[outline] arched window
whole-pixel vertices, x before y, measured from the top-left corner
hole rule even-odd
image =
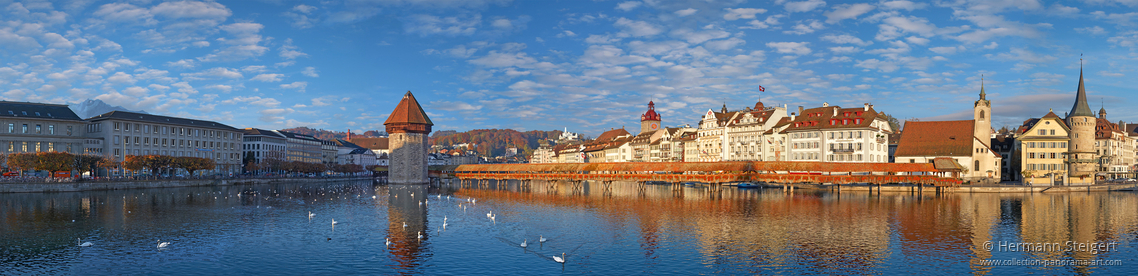
[[[980,170],[979,165],[980,165],[980,161],[974,161],[974,171],[978,171],[977,172]]]
[[[985,117],[985,111],[983,110],[981,110],[979,116],[980,119],[984,119]]]

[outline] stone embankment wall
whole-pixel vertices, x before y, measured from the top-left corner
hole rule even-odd
[[[27,193],[50,192],[73,192],[107,190],[134,189],[181,187],[216,186],[243,185],[286,183],[348,182],[353,181],[371,181],[372,177],[352,177],[348,178],[295,178],[267,179],[197,179],[175,180],[144,180],[109,182],[82,182],[60,183],[0,183],[0,193]]]

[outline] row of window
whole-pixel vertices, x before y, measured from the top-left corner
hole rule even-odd
[[[1065,164],[1025,164],[1027,170],[1049,170],[1053,171],[1058,170],[1067,170],[1067,165]]]
[[[160,141],[159,138],[143,137],[133,136],[133,142],[135,146],[151,146],[174,147],[187,147],[202,148],[233,150],[236,144],[227,142],[201,141],[190,141],[182,139],[174,139],[162,138]],[[130,145],[132,136],[124,136],[121,141],[127,145]],[[120,145],[119,135],[115,135],[113,140],[114,145]]]
[[[45,128],[40,124],[34,124],[34,128],[30,128],[30,124],[19,124],[19,132],[17,132],[17,125],[14,123],[9,123],[7,126],[7,133],[36,134],[44,134]],[[49,124],[46,128],[46,134],[51,135],[56,135],[55,126]],[[67,137],[72,135],[72,126],[67,126],[66,131]]]
[[[1066,148],[1068,147],[1068,143],[1066,142],[1027,142],[1025,146],[1027,148]]]
[[[172,127],[133,123],[114,122],[113,125],[115,131],[131,132],[133,127],[133,132],[140,132],[144,134],[163,134],[202,137],[226,139],[235,139],[239,138],[237,133],[209,130],[196,129],[181,127]]]
[[[76,152],[77,149],[82,148],[81,144],[75,143],[76,144],[57,142],[45,142],[7,141],[5,144],[8,152],[11,153],[21,152],[25,153],[48,152],[60,151],[67,152]]]
[[[164,155],[178,157],[188,157],[211,158],[218,160],[237,160],[240,154],[234,153],[207,152],[199,151],[181,151],[153,150],[125,149],[126,155],[133,155],[137,156],[150,155]],[[116,149],[118,148],[112,150],[115,157],[120,157],[124,151],[124,149]]]
[[[1047,153],[1045,152],[1041,153],[1029,152],[1028,155],[1028,159],[1066,159],[1067,155],[1066,153]]]

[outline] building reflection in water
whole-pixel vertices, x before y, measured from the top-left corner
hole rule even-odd
[[[757,267],[771,268],[805,266],[824,271],[871,273],[884,267],[913,266],[925,267],[928,272],[969,270],[979,274],[989,274],[993,267],[981,263],[987,259],[1063,259],[1092,260],[1097,256],[1089,252],[1049,251],[1010,255],[989,251],[984,245],[989,242],[1064,243],[1069,242],[1110,242],[1128,238],[1138,231],[1138,196],[1132,193],[954,194],[943,195],[898,193],[889,194],[800,192],[789,194],[779,191],[740,190],[729,186],[718,193],[697,187],[685,187],[682,192],[674,192],[668,185],[639,187],[633,183],[617,183],[606,193],[599,183],[591,183],[575,192],[569,183],[550,184],[535,180],[530,188],[519,191],[512,181],[508,190],[463,189],[460,194],[507,203],[547,205],[557,208],[582,208],[610,214],[599,216],[611,220],[605,224],[638,227],[640,252],[650,265],[662,252],[660,242],[693,234],[707,264],[730,263],[742,259]],[[1087,272],[1085,267],[1068,267],[1073,272]],[[1008,225],[1019,227],[1006,230]]]
[[[403,271],[413,271],[417,268],[430,256],[428,242],[430,231],[427,222],[427,206],[419,203],[427,202],[428,190],[428,185],[388,185],[388,200],[387,211],[389,239],[392,243],[389,249],[391,258],[397,265],[396,269]],[[421,240],[417,237],[420,233],[424,236]]]

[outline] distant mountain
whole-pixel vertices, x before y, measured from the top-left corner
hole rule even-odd
[[[89,99],[78,104],[69,106],[75,114],[81,118],[86,119],[106,113],[114,111],[122,111],[144,113],[148,114],[147,112],[130,110],[121,106],[112,106],[98,99]]]

